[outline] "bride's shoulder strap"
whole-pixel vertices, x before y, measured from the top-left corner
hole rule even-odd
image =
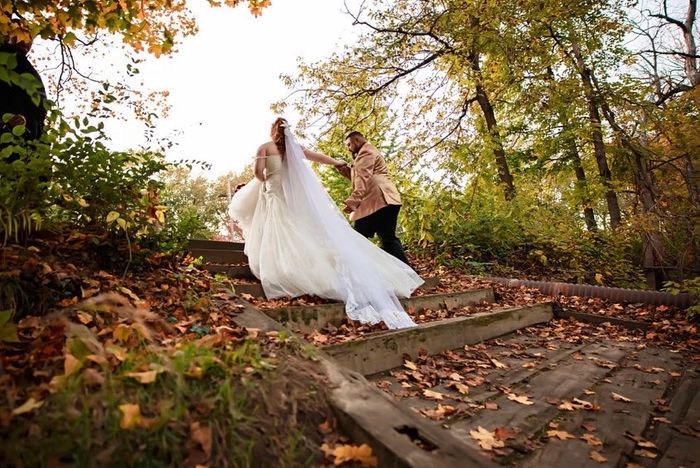
[[[268,144],[266,143],[261,145],[258,149],[256,153],[255,159],[267,158],[268,154],[267,153],[267,148]]]

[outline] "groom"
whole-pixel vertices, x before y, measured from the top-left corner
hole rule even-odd
[[[355,222],[354,229],[369,239],[376,234],[380,237],[382,249],[410,266],[400,241],[396,235],[397,218],[401,205],[401,199],[395,184],[388,178],[388,170],[385,160],[377,149],[367,141],[359,131],[352,131],[347,136],[345,142],[354,159],[352,168],[346,166],[336,167],[339,172],[352,181],[352,192],[345,202],[345,212],[350,214],[350,220]]]

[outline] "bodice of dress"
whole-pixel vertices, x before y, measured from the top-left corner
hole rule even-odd
[[[282,173],[284,169],[282,156],[277,154],[278,155],[269,155],[266,157],[265,172],[266,177],[265,186],[265,191],[281,196],[283,192],[282,189]]]

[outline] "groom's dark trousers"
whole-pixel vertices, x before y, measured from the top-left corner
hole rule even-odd
[[[388,205],[365,217],[356,220],[354,224],[354,229],[365,237],[370,238],[377,234],[380,239],[382,249],[410,266],[409,262],[405,255],[402,245],[396,234],[397,220],[401,205]]]

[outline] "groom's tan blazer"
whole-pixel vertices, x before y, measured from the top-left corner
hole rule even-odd
[[[350,216],[350,221],[355,221],[371,214],[388,205],[402,205],[401,199],[395,184],[389,179],[387,164],[379,151],[369,143],[365,143],[358,152],[351,170],[352,192],[345,202],[348,207],[353,210]]]

